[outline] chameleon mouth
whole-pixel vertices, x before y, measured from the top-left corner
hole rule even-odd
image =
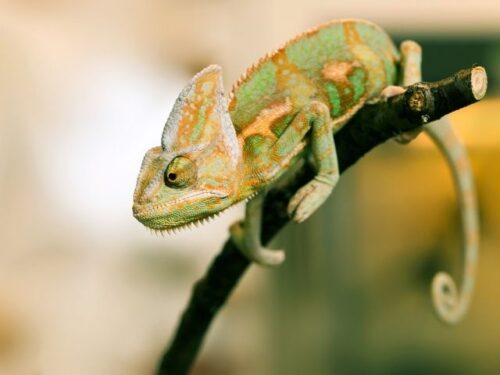
[[[134,212],[134,217],[139,221],[152,232],[158,234],[164,235],[165,233],[170,234],[174,234],[181,231],[185,229],[192,229],[198,227],[207,223],[211,221],[227,210],[233,206],[229,206],[219,211],[200,217],[195,217],[191,218],[184,222],[179,223],[175,223],[169,224],[162,221],[166,216],[162,216],[150,217],[142,215]]]
[[[201,226],[211,221],[215,218],[219,216],[224,211],[217,212],[204,217],[192,220],[188,222],[177,225],[165,227],[160,227],[156,228],[146,225],[148,224],[142,223],[149,229],[154,233],[163,235],[165,234],[174,234],[182,231],[185,229],[193,229]]]
[[[202,224],[209,221],[220,214],[232,205],[228,204],[226,207],[220,208],[221,201],[229,195],[219,192],[199,192],[173,201],[158,203],[134,203],[132,208],[134,217],[140,222],[148,228],[156,232],[165,233],[175,232],[178,230]],[[187,209],[181,214],[178,208],[181,203],[189,208],[189,201],[195,198],[197,199],[217,199],[219,204],[215,205],[220,207],[210,212],[210,210],[197,215],[186,216],[191,210]]]
[[[226,207],[220,210],[206,215],[202,217],[192,218],[185,222],[174,225],[166,225],[154,226],[152,221],[142,220],[134,213],[134,216],[153,233],[161,235],[163,237],[165,233],[168,234],[174,234],[182,231],[185,229],[192,229],[197,228],[211,221],[232,208],[233,208],[240,202],[247,202],[255,197],[258,193],[256,192],[240,201],[234,202]]]

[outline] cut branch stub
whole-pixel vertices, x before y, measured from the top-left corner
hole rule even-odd
[[[463,107],[474,103],[483,98],[487,89],[487,76],[484,68],[479,65],[469,69],[464,69],[458,72],[454,76],[432,83],[419,83],[409,86],[403,95],[398,95],[388,99],[389,107],[394,108],[400,117],[405,118],[411,125],[416,126],[437,120],[447,114]]]
[[[431,91],[435,108],[434,113],[431,114],[430,121],[436,120],[449,113],[463,107],[474,103],[483,98],[487,89],[487,75],[485,69],[480,66],[476,66],[470,69],[464,69],[458,72],[453,76],[440,81],[427,84]]]

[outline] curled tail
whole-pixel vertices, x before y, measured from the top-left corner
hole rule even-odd
[[[471,166],[464,146],[448,122],[444,119],[425,126],[425,130],[429,135],[445,157],[452,172],[461,214],[461,223],[463,235],[463,277],[460,289],[448,272],[439,272],[434,276],[431,287],[433,302],[439,318],[446,323],[451,324],[459,322],[467,311],[474,287],[479,245],[479,224],[475,189]]]
[[[464,146],[449,123],[446,119],[427,124],[424,129],[445,157],[452,172],[456,191],[460,208],[463,237],[463,276],[460,289],[449,274],[444,272],[437,273],[433,279],[431,289],[434,306],[438,316],[445,323],[454,324],[460,321],[467,311],[471,298],[474,286],[477,263],[479,242],[479,227],[475,188],[470,163]],[[415,41],[405,41],[400,45],[401,59],[401,83],[405,86],[421,81],[421,48]],[[403,137],[399,141],[406,142],[414,138],[419,133],[410,133],[407,138]]]

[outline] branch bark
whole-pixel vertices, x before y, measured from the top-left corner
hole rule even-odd
[[[487,78],[485,69],[478,65],[468,69],[464,69],[449,77],[433,83],[418,83],[407,87],[405,92],[383,101],[364,106],[335,136],[340,172],[344,171],[370,150],[399,133],[417,128],[437,119],[453,111],[471,104],[483,98],[486,92]],[[178,375],[188,373],[197,355],[210,324],[250,264],[249,260],[240,253],[229,238],[203,278],[195,284],[187,307],[182,316],[174,336],[163,356],[157,370],[157,375]],[[309,166],[304,166],[290,183],[270,191],[266,197],[263,221],[262,240],[264,244],[268,243],[289,220],[286,211],[288,202],[296,190],[302,186],[314,176],[314,172]]]

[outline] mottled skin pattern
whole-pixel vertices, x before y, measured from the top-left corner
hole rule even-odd
[[[286,45],[261,59],[235,86],[230,96],[229,112],[242,147],[245,172],[244,184],[251,192],[260,191],[263,186],[273,181],[286,171],[291,155],[295,155],[304,145],[300,143],[310,141],[305,135],[313,125],[314,120],[325,122],[315,139],[317,144],[310,142],[312,146],[317,148],[317,159],[326,159],[333,153],[330,132],[338,130],[366,101],[377,97],[383,88],[396,82],[396,64],[398,54],[389,37],[380,29],[371,23],[359,21],[338,21],[326,24],[303,34],[290,41]],[[331,160],[328,169],[336,168],[336,161]],[[302,214],[296,219],[305,219]]]
[[[231,226],[232,238],[243,253],[252,260],[263,265],[275,265],[284,261],[284,252],[263,248],[260,242],[262,206],[266,191],[282,175],[301,160],[313,163],[318,173],[314,179],[297,191],[289,202],[288,213],[295,222],[303,222],[327,199],[339,178],[336,151],[332,136],[366,103],[377,101],[404,91],[398,84],[407,85],[420,80],[421,49],[415,42],[404,42],[399,52],[384,31],[370,22],[359,20],[341,20],[327,23],[300,35],[258,61],[234,86],[228,103],[223,92],[221,68],[213,64],[196,75],[180,94],[164,128],[161,145],[148,151],[142,165],[134,195],[133,215],[145,225],[156,230],[169,230],[205,220],[237,202],[251,198],[247,205],[245,221]],[[477,223],[474,190],[466,153],[448,126],[427,128],[454,168],[457,186],[461,192],[467,255],[466,264],[463,292],[460,297],[450,276],[441,272],[433,282],[433,294],[438,313],[445,321],[456,322],[466,310],[472,288],[477,237]],[[415,132],[398,135],[397,141],[407,142],[417,136]]]

